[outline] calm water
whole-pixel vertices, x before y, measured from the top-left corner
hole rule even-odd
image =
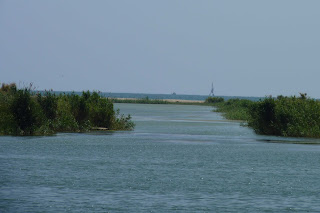
[[[61,134],[51,137],[0,137],[0,212],[320,212],[320,151],[319,140],[313,140],[257,136],[250,129],[243,127],[238,123],[225,121],[221,116],[212,112],[210,107],[200,106],[115,104],[124,113],[130,113],[137,125],[135,131],[92,134]],[[300,142],[312,144],[307,145],[295,144]]]

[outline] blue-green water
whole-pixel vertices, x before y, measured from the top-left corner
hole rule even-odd
[[[135,131],[92,134],[61,134],[51,137],[0,137],[0,212],[320,212],[320,151],[319,140],[311,139],[281,138],[255,135],[252,131],[236,122],[225,121],[219,114],[211,112],[211,107],[201,106],[115,104],[124,113],[130,113],[137,125]],[[301,142],[310,145],[293,144]]]

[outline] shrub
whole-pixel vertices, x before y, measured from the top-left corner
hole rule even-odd
[[[10,106],[12,101],[12,97],[4,94],[0,93],[0,134],[4,134],[9,135],[15,134],[17,128],[16,124],[15,119],[10,109]]]
[[[79,124],[83,124],[88,117],[89,113],[88,105],[87,104],[85,95],[80,96],[75,94],[76,93],[72,93],[72,94],[67,96],[71,107],[72,113],[76,120]]]
[[[249,107],[253,104],[253,101],[242,99],[230,99],[230,100],[223,102],[217,102],[212,105],[216,107],[217,108],[213,111],[223,113],[223,116],[228,119],[233,120],[241,120],[246,121],[249,119],[249,115],[248,111]]]
[[[112,124],[112,119],[113,119],[115,115],[112,102],[111,103],[108,99],[102,98],[98,98],[100,99],[95,99],[91,100],[90,106],[89,109],[90,109],[89,114],[89,119],[92,123],[94,126],[101,127],[110,128]]]
[[[17,90],[14,94],[13,99],[9,107],[16,125],[14,126],[16,134],[25,135],[31,135],[33,134],[36,127],[36,124],[35,126],[37,120],[36,115],[35,103],[34,102],[31,98],[30,90],[28,89],[20,89],[22,90]]]
[[[220,97],[208,97],[205,101],[205,103],[217,103],[224,102],[224,98]]]
[[[48,92],[46,91],[44,96],[43,97],[41,93],[38,93],[37,97],[37,101],[40,105],[42,110],[48,120],[49,119],[53,120],[56,118],[57,114],[57,105],[58,99],[54,93]]]
[[[72,112],[71,106],[66,95],[62,96],[59,96],[57,103],[57,117],[54,126],[55,131],[60,132],[75,132],[79,131],[79,125],[74,116]]]
[[[57,96],[53,93],[47,91],[43,94],[39,93],[35,96],[31,90],[31,87],[22,89],[16,89],[15,84],[10,85],[2,84],[0,91],[0,134],[7,135],[44,135],[53,134],[57,132],[79,132],[90,131],[92,127],[102,127],[114,130],[131,130],[134,126],[130,116],[119,115],[119,112],[115,113],[112,102],[107,99],[102,97],[96,92],[90,93],[89,91],[85,92],[80,96],[73,93],[69,95],[63,94]]]
[[[122,130],[130,130],[134,129],[135,125],[131,120],[131,115],[126,116],[120,113],[119,108],[116,112],[115,120],[112,127],[115,129]]]
[[[260,134],[273,135],[285,136],[302,137],[320,137],[320,102],[306,97],[306,94],[301,94],[301,97],[298,98],[294,96],[292,97],[286,97],[280,96],[276,99],[269,97],[259,102],[251,107],[249,111],[250,117],[248,125],[254,129],[256,133]]]

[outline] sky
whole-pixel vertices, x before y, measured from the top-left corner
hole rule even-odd
[[[169,93],[208,95],[213,81],[216,95],[227,96],[248,96],[263,97],[267,95],[297,95],[302,92],[313,98],[320,98],[320,0],[269,0],[265,1],[253,0],[197,0],[94,0],[56,0],[52,1],[34,0],[25,1],[15,0],[0,0],[0,83],[16,82],[20,86],[32,83],[39,90],[75,91],[92,90],[107,92],[119,92],[169,94]]]

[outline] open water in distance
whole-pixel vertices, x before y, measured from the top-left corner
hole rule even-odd
[[[159,99],[157,100],[166,99],[172,99],[191,100],[200,100],[204,101],[209,96],[207,95],[198,95],[178,94],[157,94],[137,93],[119,93],[103,92],[100,94],[104,97],[111,98],[132,98],[143,99],[148,97],[150,99]],[[254,101],[259,101],[260,99],[264,99],[264,97],[255,97],[235,96],[218,96],[216,97],[221,97],[227,100],[236,98],[241,99],[246,99]],[[54,93],[58,94],[63,93],[70,94],[73,92],[67,91],[54,91]],[[75,92],[76,94],[80,95],[83,93],[81,92]],[[38,91],[43,93],[45,92],[43,91]]]
[[[115,104],[120,108],[122,113],[130,113],[137,125],[135,131],[114,132],[94,134],[60,134],[50,137],[0,137],[0,212],[320,212],[320,151],[319,140],[257,136],[249,129],[236,122],[225,121],[219,114],[211,112],[212,108],[204,106]],[[298,142],[311,143],[311,145],[297,144]]]

